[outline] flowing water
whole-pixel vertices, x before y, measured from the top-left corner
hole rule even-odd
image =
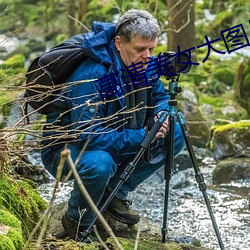
[[[211,158],[205,158],[202,163],[201,170],[204,176],[207,188],[207,192],[220,233],[226,250],[250,250],[250,202],[249,198],[250,188],[250,180],[232,182],[228,184],[213,186],[212,181],[211,174],[215,164]],[[170,187],[168,207],[168,219],[167,224],[170,232],[179,237],[194,237],[200,240],[202,246],[217,250],[220,249],[213,227],[202,193],[197,186],[194,175],[194,170],[190,168],[175,173],[170,180]],[[129,198],[133,201],[133,208],[138,210],[141,216],[147,218],[161,228],[164,209],[165,181],[158,172],[139,187],[136,192],[131,193]],[[56,203],[67,200],[69,197],[72,186],[72,181],[61,187],[57,194]],[[53,182],[40,185],[40,191],[45,200],[49,200],[51,196],[51,191],[53,188]]]

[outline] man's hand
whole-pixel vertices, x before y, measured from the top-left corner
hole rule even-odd
[[[163,123],[161,127],[157,133],[155,137],[155,139],[164,138],[165,138],[166,133],[168,132],[169,128],[168,115],[167,117]],[[158,113],[154,118],[155,122],[157,121],[163,111],[162,111]]]

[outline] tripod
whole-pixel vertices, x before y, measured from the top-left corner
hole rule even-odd
[[[142,142],[140,149],[132,161],[126,167],[120,177],[120,179],[116,186],[102,205],[100,209],[101,214],[105,210],[112,200],[124,182],[127,180],[134,170],[138,162],[153,140],[155,136],[161,127],[168,115],[169,117],[169,130],[167,138],[166,137],[167,149],[165,167],[165,178],[166,182],[165,189],[164,213],[163,217],[162,238],[162,242],[166,243],[167,225],[168,203],[169,187],[169,183],[171,178],[174,160],[174,123],[177,116],[183,134],[190,157],[194,167],[196,180],[199,185],[199,188],[202,193],[206,203],[207,208],[209,212],[210,216],[221,250],[225,250],[213,213],[206,191],[206,187],[203,176],[199,169],[197,161],[190,142],[183,115],[179,112],[176,111],[177,101],[175,98],[177,94],[182,90],[178,85],[179,74],[176,80],[173,77],[169,84],[169,92],[170,96],[169,105],[169,114],[166,112],[162,112],[159,118],[155,123],[148,134]],[[96,215],[90,224],[82,234],[83,241],[87,240],[88,236],[92,229],[97,219]]]
[[[135,156],[132,162],[128,163],[128,164],[121,175],[119,181],[104,203],[102,205],[100,209],[99,209],[101,213],[105,210],[116,194],[124,182],[127,180],[134,170],[138,162],[148,148],[150,144],[153,140],[158,131],[167,117],[167,112],[162,112],[159,118],[155,123],[152,128],[143,141],[142,141],[140,150],[138,152]],[[93,220],[84,232],[82,233],[83,241],[86,240],[94,225],[97,219],[96,215]]]
[[[199,188],[203,195],[213,226],[218,242],[220,246],[221,250],[225,250],[215,218],[208,197],[206,190],[206,186],[203,175],[200,170],[190,141],[189,134],[187,130],[184,118],[182,113],[180,112],[177,113],[177,100],[175,99],[176,95],[182,91],[181,87],[178,86],[179,75],[178,74],[175,80],[173,77],[169,83],[169,92],[170,96],[169,105],[169,112],[168,116],[169,122],[169,131],[166,140],[167,149],[165,165],[165,193],[164,210],[162,232],[162,242],[165,243],[166,241],[166,235],[168,231],[167,226],[168,207],[169,189],[169,185],[171,177],[174,164],[174,125],[176,117],[180,125],[189,155],[194,168],[196,181],[197,181]]]

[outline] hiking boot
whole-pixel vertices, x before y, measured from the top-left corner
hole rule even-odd
[[[70,237],[69,238],[79,242],[91,243],[92,242],[97,241],[97,238],[91,234],[85,239],[82,234],[86,228],[86,227],[81,226],[70,218],[68,216],[66,212],[62,218],[62,224],[66,233],[65,237],[66,236]]]
[[[131,225],[137,224],[140,220],[140,217],[138,213],[130,208],[131,204],[132,206],[132,201],[126,200],[122,200],[116,197],[113,198],[113,199],[107,207],[105,211],[117,220],[121,222],[126,224]]]

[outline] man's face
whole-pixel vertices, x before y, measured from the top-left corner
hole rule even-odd
[[[121,38],[122,37],[116,36],[115,39],[115,45],[120,54],[122,60],[126,66],[131,66],[133,62],[134,63],[142,62],[142,65],[145,70],[148,64],[144,64],[149,61],[153,54],[153,52],[157,44],[157,39],[152,40],[148,40],[144,39],[139,35],[137,35],[128,43],[124,43]]]

